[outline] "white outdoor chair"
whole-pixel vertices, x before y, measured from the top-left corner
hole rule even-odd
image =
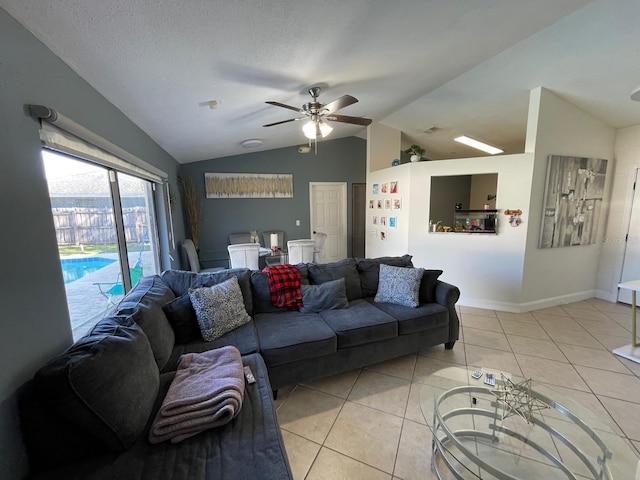
[[[315,263],[319,263],[323,256],[324,244],[328,234],[321,232],[314,232],[314,239],[315,245],[314,249],[313,262]]]
[[[199,258],[193,242],[191,239],[187,239],[182,243],[182,247],[187,257],[191,272],[198,273],[218,271],[223,269],[222,267],[218,267],[203,269],[201,269]]]
[[[228,245],[227,249],[229,253],[231,268],[248,268],[252,270],[259,270],[259,262],[260,244],[254,243],[244,243],[240,244]]]
[[[301,239],[297,240],[291,240],[287,242],[287,246],[289,259],[289,263],[295,265],[299,263],[312,263],[314,259],[315,240],[311,239]]]

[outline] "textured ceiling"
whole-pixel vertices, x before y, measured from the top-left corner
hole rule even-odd
[[[310,100],[306,90],[313,85],[323,85],[320,101],[326,103],[346,93],[357,97],[360,102],[337,112],[344,115],[363,116],[403,130],[403,142],[421,142],[429,159],[474,156],[478,153],[451,140],[461,132],[503,148],[508,154],[523,150],[529,90],[542,85],[616,128],[640,123],[640,103],[629,101],[629,93],[640,84],[640,1],[607,0],[591,2],[580,0],[408,0],[395,2],[364,0],[327,0],[320,3],[307,0],[194,0],[184,3],[153,0],[0,0],[0,4],[48,47],[181,163],[246,153],[239,143],[248,138],[263,139],[262,150],[306,143],[299,121],[267,128],[261,125],[295,117],[297,113],[263,103],[268,100],[299,106]],[[363,134],[365,128],[334,123],[331,138]],[[208,100],[219,100],[219,109],[209,109]]]

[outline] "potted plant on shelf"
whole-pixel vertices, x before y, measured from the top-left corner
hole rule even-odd
[[[416,162],[420,160],[425,152],[425,149],[420,146],[416,144],[412,144],[408,149],[403,152],[412,156],[410,157],[411,162]]]

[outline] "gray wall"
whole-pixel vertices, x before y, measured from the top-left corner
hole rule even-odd
[[[351,217],[351,184],[366,182],[366,141],[355,137],[344,138],[319,142],[317,156],[313,152],[306,154],[299,154],[296,146],[181,165],[181,171],[186,178],[192,179],[202,195],[202,223],[200,239],[200,258],[205,267],[218,266],[225,262],[215,260],[227,257],[228,234],[234,232],[257,230],[259,234],[264,230],[284,230],[286,240],[310,237],[309,182],[348,182],[348,255],[351,255],[352,222]],[[263,173],[284,173],[293,174],[294,184],[294,197],[286,199],[205,199],[204,176],[206,172]],[[295,219],[300,219],[300,226],[295,225]]]
[[[16,392],[37,368],[72,342],[64,289],[43,166],[37,123],[25,114],[24,104],[43,104],[49,106],[139,157],[169,173],[174,184],[177,163],[147,136],[2,9],[0,10],[0,225],[7,227],[0,237],[0,303],[1,307],[0,326],[0,463],[0,479],[14,479],[22,477],[26,470],[26,459],[18,429],[16,406]],[[178,240],[184,237],[180,208],[174,212]]]
[[[429,219],[434,222],[442,221],[442,225],[454,226],[454,212],[456,203],[462,203],[462,209],[469,209],[471,182],[471,175],[461,175],[459,176],[452,176],[432,177],[431,182],[430,208]]]

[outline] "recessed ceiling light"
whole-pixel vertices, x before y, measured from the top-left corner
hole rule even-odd
[[[638,101],[640,101],[640,86],[633,91],[632,92],[630,96],[631,100]]]
[[[483,151],[492,155],[503,153],[503,150],[463,135],[453,139],[458,142],[479,150]]]
[[[239,144],[244,148],[257,148],[263,145],[263,141],[259,139],[248,139],[243,141]]]

